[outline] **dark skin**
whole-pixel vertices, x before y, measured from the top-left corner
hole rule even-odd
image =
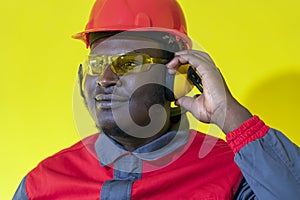
[[[178,99],[175,104],[183,107],[194,115],[200,122],[216,124],[226,134],[237,128],[245,121],[252,117],[251,113],[232,96],[220,72],[208,54],[204,52],[193,50],[186,50],[175,53],[175,57],[167,66],[168,72],[173,75],[182,64],[188,63],[196,67],[198,73],[202,80],[204,92],[198,98],[193,98],[185,96]],[[170,121],[167,120],[161,130],[150,137],[144,138],[132,137],[125,132],[119,129],[112,114],[109,103],[104,101],[96,106],[97,102],[95,99],[97,94],[111,94],[114,88],[118,89],[122,97],[126,97],[126,90],[133,87],[139,80],[146,79],[153,76],[160,79],[161,72],[152,71],[129,75],[122,79],[111,71],[109,66],[102,75],[98,77],[86,77],[83,86],[83,95],[86,101],[89,112],[93,117],[98,127],[102,129],[107,135],[131,151],[151,141],[165,133],[170,128]],[[147,48],[159,48],[159,44],[148,39],[136,38],[117,38],[113,40],[101,40],[95,43],[91,48],[91,53],[95,54],[117,54],[129,52],[144,46]],[[129,99],[134,112],[130,114],[136,123],[142,125],[149,123],[148,107],[151,103],[158,103],[150,94],[156,90],[150,87],[142,89],[133,99]],[[166,110],[169,114],[170,106],[168,101],[164,98],[160,103]],[[142,102],[150,102],[147,106]],[[155,96],[163,96],[163,94],[158,94]]]
[[[162,82],[164,78],[164,74],[159,67],[151,67],[149,71],[119,76],[112,71],[110,67],[106,67],[105,71],[99,76],[93,76],[87,75],[83,77],[81,87],[83,96],[85,100],[88,109],[95,122],[97,127],[103,131],[106,135],[110,137],[130,151],[132,151],[141,146],[151,141],[165,133],[170,127],[169,115],[170,113],[170,103],[165,97],[163,88],[158,84],[142,84],[148,81],[158,83]],[[158,51],[151,53],[153,57],[160,57],[161,53],[158,43],[149,39],[140,38],[122,37],[120,38],[116,37],[105,40],[105,39],[97,41],[91,48],[91,54],[99,54],[112,55],[125,53],[135,51],[142,47],[158,49]],[[135,129],[131,128],[132,124],[129,119],[130,117],[138,126],[146,126],[150,123],[149,108],[154,104],[159,104],[165,110],[167,115],[166,119],[158,119],[165,122],[159,130],[149,134],[149,136],[133,137],[139,134]],[[121,120],[123,124],[129,124],[124,128],[120,128],[116,122],[117,120]],[[124,109],[129,105],[130,116],[126,115]],[[161,116],[158,111],[158,118]],[[145,54],[150,52],[141,52]],[[143,50],[138,50],[140,52]]]

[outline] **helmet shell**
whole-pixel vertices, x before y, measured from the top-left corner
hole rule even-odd
[[[158,31],[167,32],[174,35],[179,38],[183,39],[186,43],[190,43],[190,40],[187,35],[187,29],[184,15],[180,6],[176,0],[96,0],[90,14],[89,20],[84,31],[73,35],[73,38],[83,40],[89,47],[88,34],[92,32],[122,31],[138,30],[139,31]]]

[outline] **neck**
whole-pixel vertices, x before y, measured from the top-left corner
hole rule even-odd
[[[125,149],[129,151],[133,151],[138,148],[154,140],[162,135],[168,131],[170,127],[170,121],[167,121],[167,122],[163,128],[156,134],[150,137],[144,138],[140,138],[132,136],[122,131],[121,129],[117,128],[116,128],[112,130],[111,128],[108,130],[102,129],[102,130],[106,135],[114,140],[124,147]]]

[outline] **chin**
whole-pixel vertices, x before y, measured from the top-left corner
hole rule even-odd
[[[99,113],[97,113],[95,121],[97,125],[98,128],[103,129],[114,129],[117,125],[114,119],[111,111],[102,111]]]

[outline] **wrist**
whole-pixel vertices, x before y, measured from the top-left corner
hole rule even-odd
[[[251,113],[243,106],[234,99],[233,100],[233,101],[228,103],[226,108],[224,120],[223,126],[219,126],[225,134],[227,134],[238,128],[241,124],[253,117]]]

